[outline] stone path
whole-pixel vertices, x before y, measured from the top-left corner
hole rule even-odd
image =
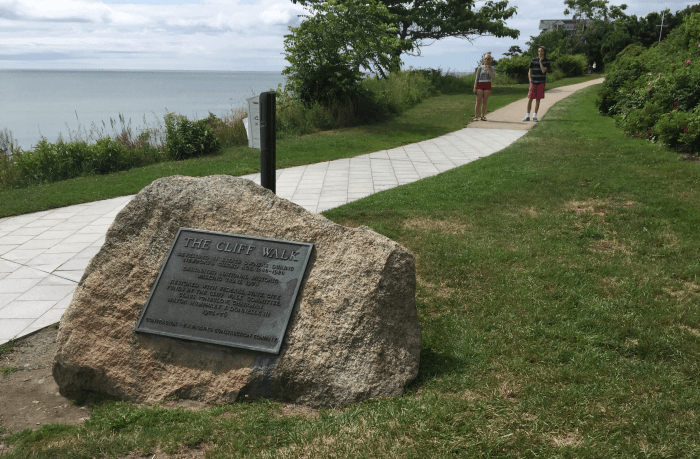
[[[70,302],[76,286],[90,260],[102,246],[106,232],[119,211],[130,201],[133,195],[118,198],[0,219],[0,344],[31,333],[59,321]],[[499,151],[526,134],[536,123],[520,122],[526,110],[526,100],[521,100],[488,114],[488,122],[472,122],[464,129],[430,140],[346,159],[289,168],[277,171],[277,194],[298,204],[313,212],[321,212],[375,193],[437,174]],[[538,116],[542,119],[551,105],[583,87],[601,83],[601,79],[548,91]],[[246,176],[259,184],[259,174]]]

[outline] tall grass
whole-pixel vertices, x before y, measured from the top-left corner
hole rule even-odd
[[[401,114],[429,97],[439,94],[456,94],[470,92],[474,82],[474,75],[459,75],[437,69],[411,69],[390,74],[388,78],[379,78],[375,76],[369,76],[361,82],[363,91],[353,100],[347,100],[327,106],[317,103],[309,105],[305,104],[293,95],[281,89],[277,89],[277,121],[278,137],[297,136],[320,131],[372,123],[385,120],[394,115]]]
[[[248,143],[242,120],[246,115],[242,108],[217,117],[212,114],[204,120],[192,121],[181,115],[167,114],[162,123],[157,118],[155,124],[149,124],[144,115],[143,126],[136,128],[121,113],[116,119],[110,118],[109,123],[93,124],[88,128],[80,124],[77,130],[68,130],[68,141],[64,140],[61,134],[53,144],[43,137],[33,149],[24,151],[16,146],[11,132],[7,128],[0,132],[0,188],[24,187],[29,185],[54,182],[76,177],[111,173],[154,164],[168,160],[174,160],[216,153],[223,147],[239,146]]]
[[[242,120],[247,117],[247,112],[241,108],[233,109],[219,117],[211,118],[208,124],[213,130],[222,147],[224,148],[247,145],[248,140],[244,124]]]

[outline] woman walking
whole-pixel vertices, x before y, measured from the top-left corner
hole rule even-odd
[[[476,68],[475,75],[474,93],[476,96],[476,101],[473,121],[479,121],[479,111],[481,111],[481,115],[480,119],[483,121],[488,121],[485,117],[487,103],[491,90],[491,80],[495,75],[495,70],[492,64],[492,57],[490,53],[486,53],[483,58],[483,64]]]

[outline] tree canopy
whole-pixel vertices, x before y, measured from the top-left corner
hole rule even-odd
[[[518,38],[520,31],[506,27],[506,21],[516,14],[517,7],[509,5],[507,0],[487,1],[477,10],[474,0],[381,0],[393,18],[396,36],[402,43],[402,47],[396,50],[396,58],[403,53],[419,55],[422,47],[444,38],[453,37],[471,40],[480,36],[490,36]],[[291,0],[296,3],[317,5],[336,2],[321,0]],[[349,0],[336,0],[341,4]]]
[[[290,34],[285,36],[285,56],[290,64],[282,73],[288,77],[288,87],[307,103],[319,102],[325,105],[355,97],[359,89],[359,83],[363,76],[363,70],[385,76],[391,69],[399,67],[397,52],[405,45],[397,38],[395,28],[392,24],[392,16],[382,3],[371,0],[345,0],[341,2],[320,3],[306,7],[310,13],[298,27],[290,29]]]
[[[545,45],[550,53],[567,54],[581,53],[585,55],[589,62],[611,63],[621,51],[631,44],[639,44],[647,48],[659,40],[660,27],[663,15],[664,26],[662,33],[662,38],[683,22],[683,18],[694,12],[700,11],[700,5],[691,6],[673,13],[669,10],[649,13],[645,18],[624,14],[625,5],[609,6],[607,0],[563,0],[566,7],[565,14],[571,14],[578,22],[578,26],[573,34],[562,30],[546,32],[536,36],[532,36],[527,43],[529,47],[527,54],[534,55],[538,46]],[[583,20],[589,20],[585,25]]]

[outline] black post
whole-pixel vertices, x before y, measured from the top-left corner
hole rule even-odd
[[[260,125],[261,135],[260,141],[261,151],[260,155],[261,173],[261,185],[276,194],[276,96],[275,92],[268,91],[260,94]]]

